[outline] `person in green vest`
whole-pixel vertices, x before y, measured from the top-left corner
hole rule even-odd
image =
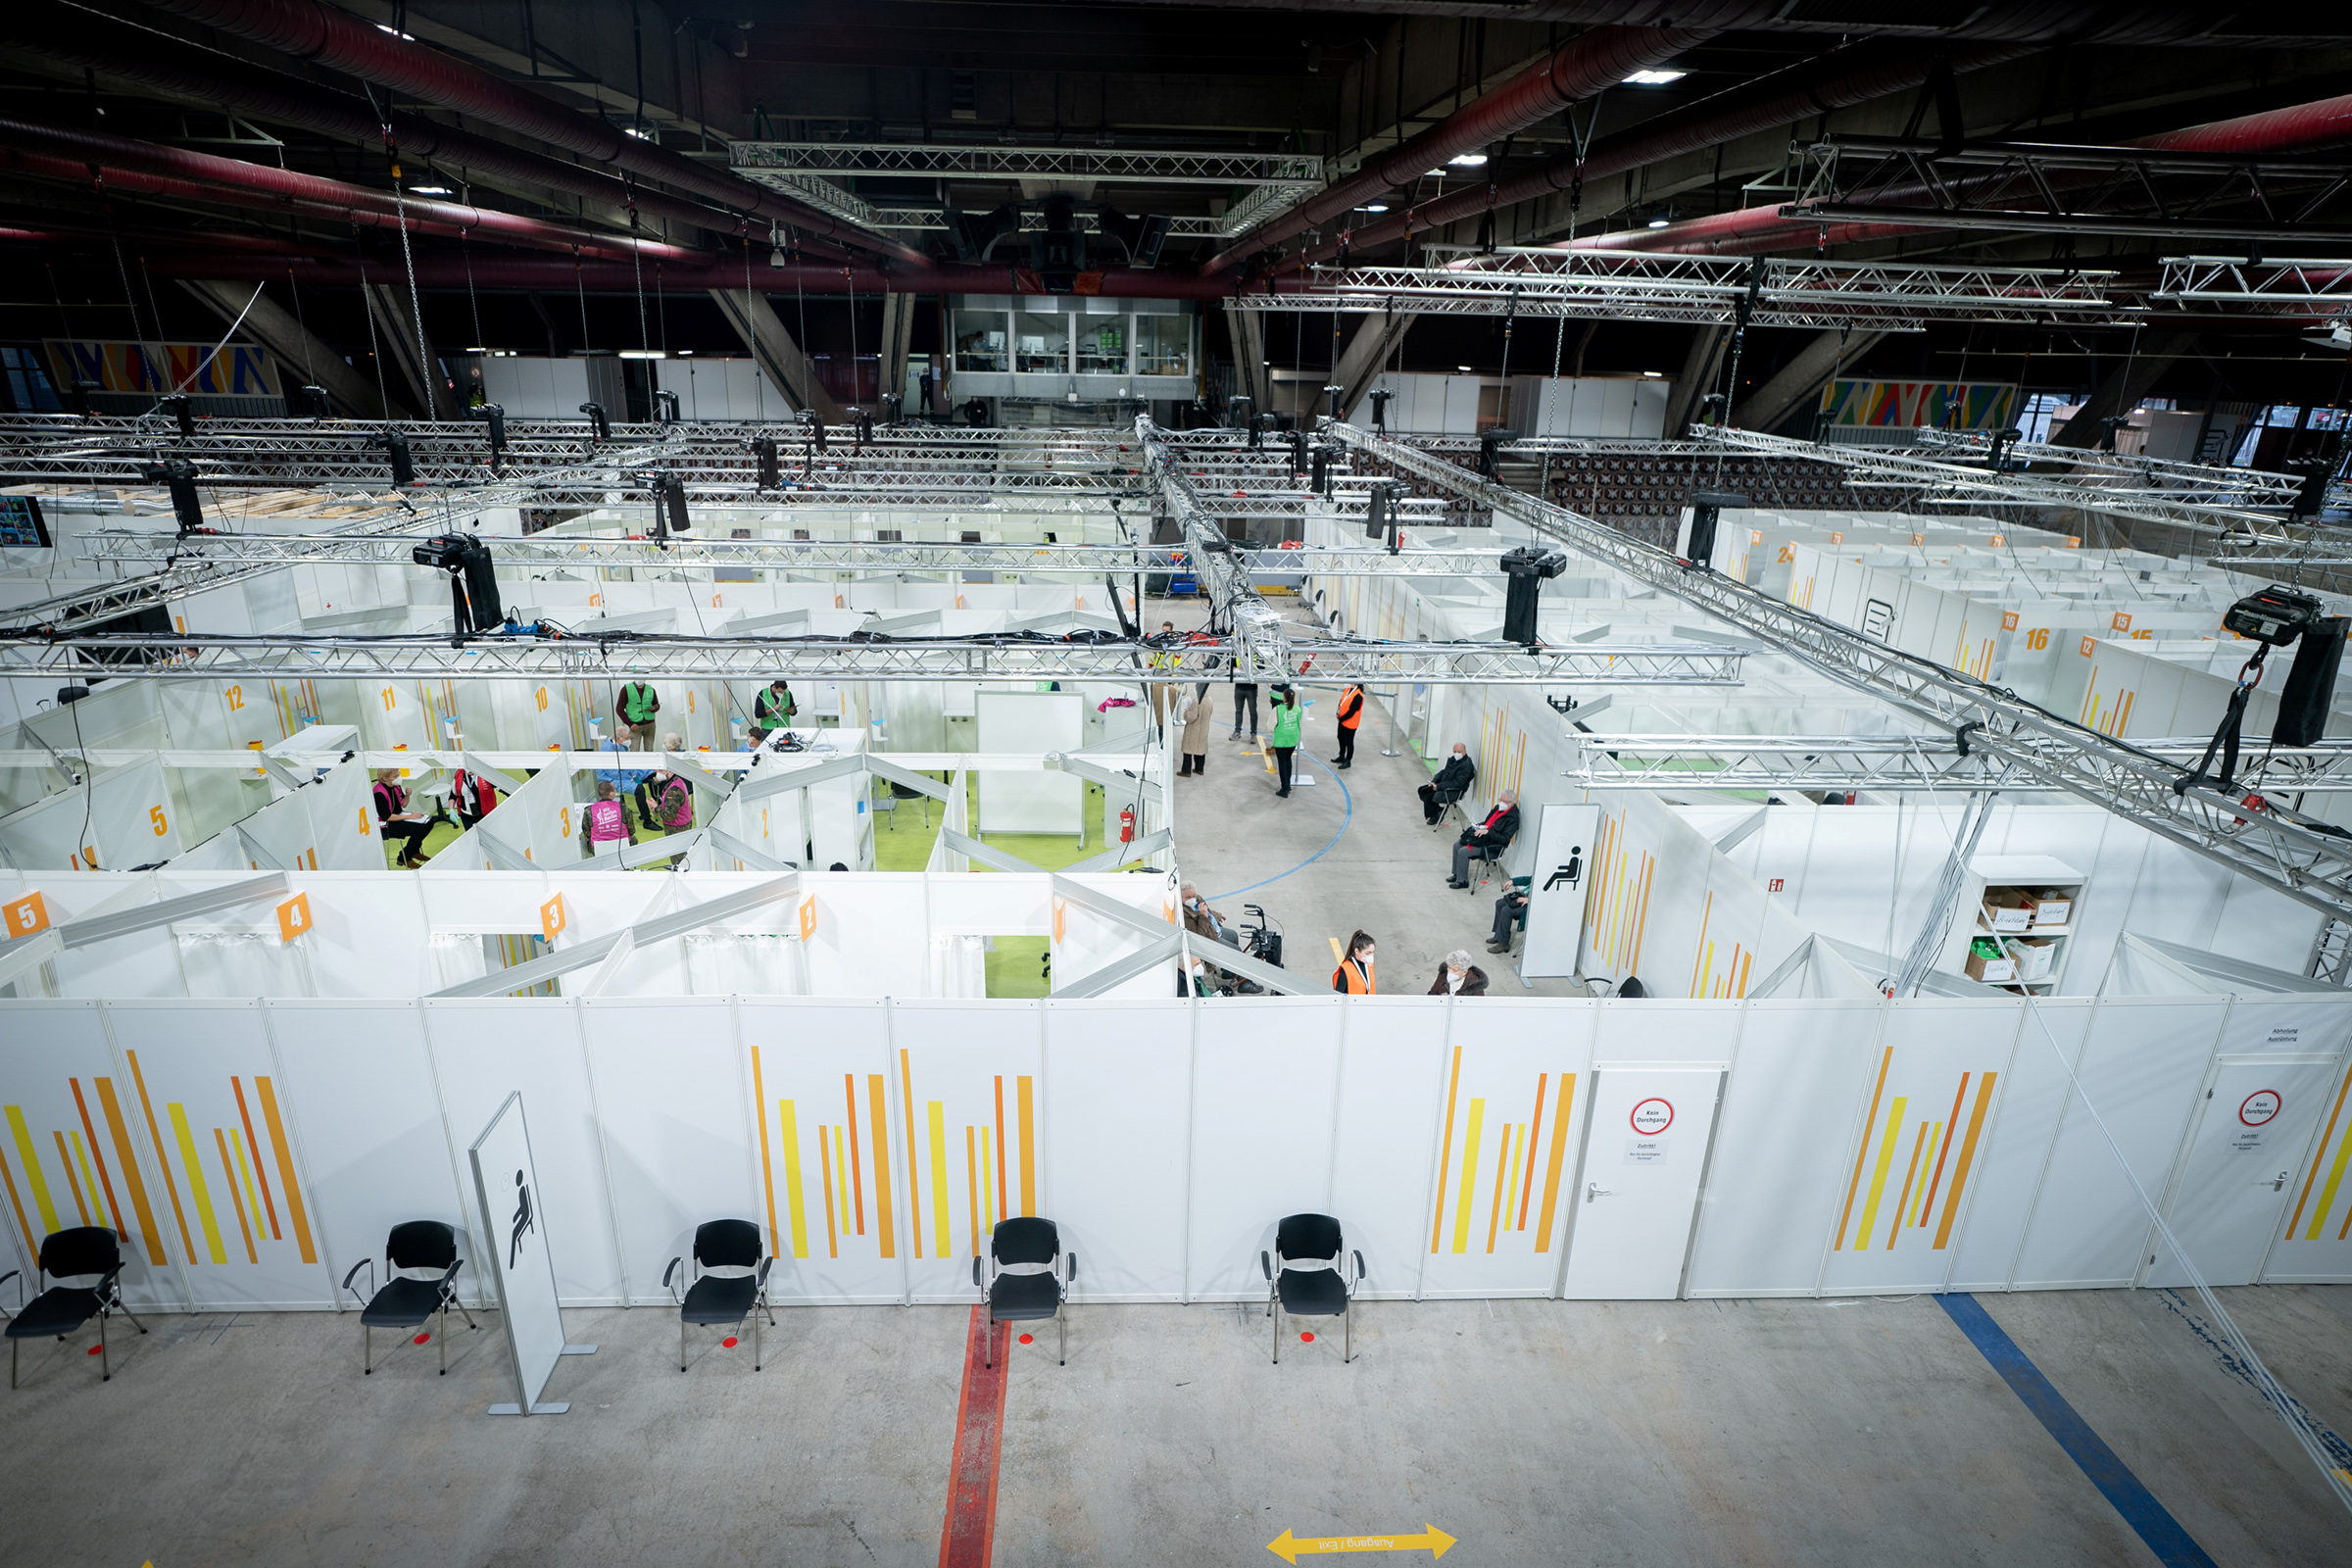
[[[631,750],[651,750],[654,746],[657,717],[661,710],[661,702],[654,688],[642,681],[631,681],[620,686],[617,696],[619,727]]]
[[[750,743],[755,748],[759,747],[771,732],[790,727],[797,710],[797,705],[786,679],[778,676],[768,687],[756,696],[753,708],[753,720],[750,730]]]
[[[1298,745],[1302,720],[1302,707],[1298,693],[1286,681],[1271,688],[1272,730],[1268,744],[1273,754],[1279,778],[1278,798],[1288,798],[1292,789],[1293,756]]]

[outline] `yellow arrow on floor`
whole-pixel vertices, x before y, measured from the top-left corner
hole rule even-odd
[[[1300,1555],[1332,1554],[1353,1552],[1431,1550],[1433,1558],[1441,1558],[1455,1542],[1454,1538],[1426,1523],[1422,1535],[1359,1536],[1340,1536],[1320,1538],[1295,1538],[1289,1530],[1267,1545],[1269,1550],[1295,1564]]]

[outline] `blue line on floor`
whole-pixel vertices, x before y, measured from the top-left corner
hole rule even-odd
[[[1345,835],[1352,815],[1352,797],[1335,767],[1327,770],[1343,791],[1345,809],[1342,823],[1331,841],[1305,859],[1274,876],[1239,889],[1204,896],[1210,900],[1228,899],[1269,885],[1290,875],[1322,858]]]
[[[1971,1294],[1956,1293],[1936,1296],[1937,1302],[2058,1443],[2162,1562],[2186,1568],[2216,1568],[2211,1558],[2081,1416]]]

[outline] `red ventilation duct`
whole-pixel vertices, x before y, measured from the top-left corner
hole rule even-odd
[[[1410,183],[1433,167],[1479,149],[1537,122],[1644,68],[1654,66],[1711,35],[1691,28],[1598,27],[1565,44],[1537,66],[1371,161],[1356,173],[1256,228],[1204,264],[1201,271],[1212,274],[1286,238],[1339,217],[1369,198]]]
[[[913,248],[847,222],[725,172],[713,170],[454,58],[315,0],[149,0],[159,9],[521,133],[597,163],[665,183],[736,211],[752,213],[917,266],[929,266],[929,259]]]

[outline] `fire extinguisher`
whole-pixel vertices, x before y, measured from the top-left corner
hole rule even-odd
[[[1119,813],[1121,843],[1133,843],[1135,836],[1136,816],[1133,808],[1122,808]]]

